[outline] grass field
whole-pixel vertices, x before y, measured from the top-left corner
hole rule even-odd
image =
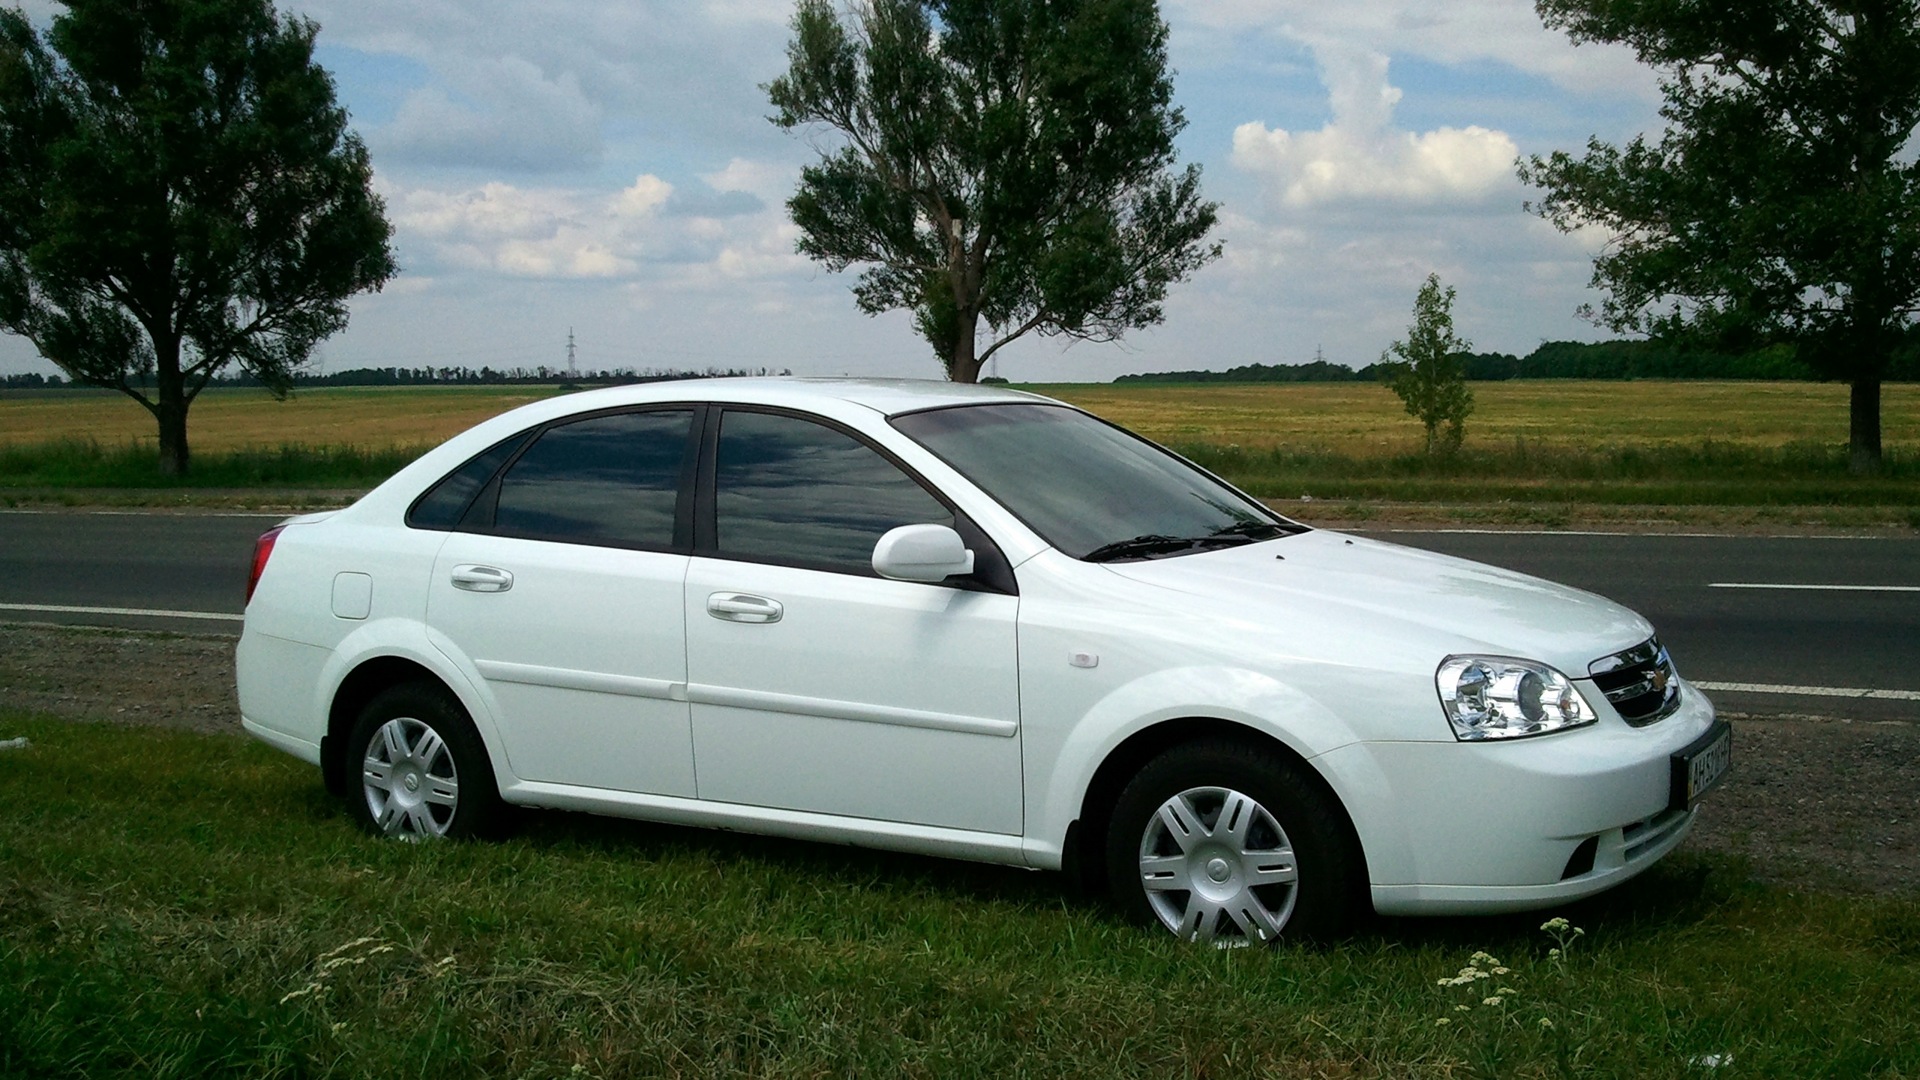
[[[431,446],[487,417],[558,392],[550,389],[514,387],[426,387],[418,388],[325,388],[304,390],[281,402],[258,390],[214,389],[202,393],[189,412],[189,442],[195,453],[212,454],[293,445],[373,448]],[[108,447],[139,443],[151,447],[156,441],[155,423],[143,407],[111,391],[0,391],[0,446],[19,446],[89,439]]]
[[[1697,446],[1707,439],[1729,446],[1769,450],[1796,445],[1844,446],[1847,429],[1847,388],[1841,384],[1545,380],[1473,384],[1477,405],[1468,425],[1468,446],[1505,447],[1517,440],[1542,448]],[[1358,458],[1395,456],[1419,449],[1422,431],[1386,389],[1370,383],[1321,384],[1161,385],[1056,384],[1022,387],[1071,402],[1164,443],[1213,443],[1253,449],[1284,447]],[[209,390],[191,410],[191,442],[202,453],[299,444],[371,447],[432,445],[484,418],[557,392],[518,387],[310,388],[283,402],[250,390]],[[0,391],[0,445],[23,445],[89,438],[107,445],[154,441],[153,422],[143,408],[108,391]],[[1886,385],[1883,418],[1885,444],[1897,455],[1920,455],[1920,384]]]
[[[66,723],[0,711],[0,739],[25,735],[33,744],[0,757],[0,1076],[547,1077],[693,1076],[1484,1077],[1920,1077],[1920,904],[1904,899],[1790,893],[1753,884],[1737,861],[1680,855],[1609,897],[1560,911],[1583,931],[1557,959],[1543,916],[1385,922],[1337,944],[1215,952],[1128,927],[1065,892],[1060,876],[556,814],[532,815],[514,840],[492,845],[403,845],[362,837],[308,767],[245,739]],[[1500,959],[1488,979],[1446,986],[1480,949]]]
[[[1371,384],[1124,386],[1079,384],[1032,387],[1089,409],[1174,447],[1265,498],[1532,505],[1758,506],[1882,508],[1865,520],[1920,521],[1920,385],[1887,385],[1882,418],[1889,469],[1879,478],[1852,477],[1846,470],[1847,387],[1793,383],[1518,381],[1474,384],[1478,403],[1462,453],[1439,461],[1420,453],[1421,431],[1386,390]],[[257,391],[208,391],[193,409],[191,435],[197,462],[192,487],[369,486],[423,449],[485,417],[548,394],[524,388],[311,389],[280,403]],[[153,430],[144,410],[110,393],[16,392],[0,395],[0,488],[164,487],[151,468]]]

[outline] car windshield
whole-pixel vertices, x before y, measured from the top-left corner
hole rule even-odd
[[[1151,443],[1070,407],[1016,403],[938,409],[893,417],[893,426],[952,466],[1060,550],[1075,558],[1097,562],[1151,559],[1255,542],[1304,531],[1306,527],[1283,519]]]

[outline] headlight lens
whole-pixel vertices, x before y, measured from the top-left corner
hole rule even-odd
[[[1540,662],[1504,657],[1455,656],[1443,661],[1436,674],[1436,684],[1443,707],[1458,739],[1466,741],[1526,737],[1594,723],[1598,716],[1563,673]]]

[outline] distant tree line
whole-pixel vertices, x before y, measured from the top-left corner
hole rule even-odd
[[[1650,379],[1815,380],[1820,376],[1797,356],[1793,346],[1782,345],[1740,355],[1677,347],[1654,341],[1618,340],[1594,343],[1546,342],[1522,358],[1506,353],[1463,353],[1467,379],[1479,381],[1518,379]],[[1377,381],[1383,375],[1379,363],[1357,369],[1341,364],[1319,360],[1304,364],[1251,364],[1220,371],[1182,371],[1121,375],[1115,383],[1232,383]],[[1889,366],[1888,381],[1920,382],[1920,333],[1910,333]]]
[[[446,386],[451,385],[542,385],[597,386],[624,385],[681,379],[754,376],[791,375],[790,369],[709,367],[701,370],[619,368],[570,373],[543,365],[531,368],[494,369],[490,367],[355,368],[331,373],[297,373],[290,378],[292,387]],[[65,388],[75,385],[57,375],[24,374],[0,376],[0,388],[13,389]],[[236,371],[214,377],[208,385],[233,388],[261,387],[261,383],[246,371]],[[139,386],[141,377],[135,374],[129,381]]]

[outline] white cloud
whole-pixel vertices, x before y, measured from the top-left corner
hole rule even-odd
[[[1654,80],[1625,47],[1604,45],[1574,46],[1564,34],[1545,30],[1530,0],[1449,0],[1444,4],[1414,0],[1168,0],[1169,15],[1204,32],[1231,34],[1251,32],[1266,33],[1312,47],[1342,43],[1359,44],[1383,54],[1421,57],[1451,66],[1490,61],[1551,80],[1564,88],[1587,92],[1598,90],[1649,101],[1656,96]]]
[[[620,192],[614,197],[611,208],[614,218],[624,220],[638,220],[650,217],[674,194],[673,186],[657,177],[649,174],[639,175],[633,184]]]
[[[1391,127],[1392,112],[1402,93],[1387,81],[1387,58],[1380,54],[1322,44],[1316,48],[1334,117],[1318,131],[1294,133],[1253,120],[1234,129],[1232,160],[1237,167],[1256,174],[1287,205],[1298,207],[1346,201],[1379,200],[1421,204],[1475,202],[1516,188],[1512,169],[1519,149],[1507,134],[1480,126],[1444,127],[1418,134]]]
[[[413,164],[505,169],[529,172],[566,171],[596,164],[603,152],[600,109],[583,95],[577,76],[568,71],[551,78],[529,60],[512,55],[478,60],[461,67],[447,79],[459,98],[437,85],[414,90],[401,104],[392,122],[370,133],[370,142],[383,159]]]
[[[771,201],[783,200],[794,188],[799,171],[788,164],[735,157],[721,170],[701,175],[701,179],[718,192],[746,192]]]
[[[634,273],[642,243],[621,226],[647,216],[646,199],[665,183],[644,175],[630,188],[597,207],[577,193],[554,189],[529,190],[498,182],[463,191],[408,189],[389,196],[403,251],[418,241],[433,261],[459,268],[517,277],[558,278],[618,277]]]
[[[767,102],[759,87],[781,67],[792,3],[788,0],[416,0],[370,3],[363,0],[294,0],[296,7],[322,24],[322,41],[376,55],[408,58],[428,70],[435,82],[455,89],[449,102],[427,100],[414,107],[433,116],[452,116],[462,133],[506,101],[528,122],[515,128],[524,137],[559,145],[515,155],[505,146],[484,162],[518,170],[576,168],[598,161],[598,140],[619,138],[611,124],[642,124],[657,137],[665,135],[683,147],[720,148],[715,161],[737,152],[744,139],[774,144],[783,138],[765,119]],[[530,123],[539,116],[556,124],[550,132]],[[433,148],[428,128],[409,130]]]
[[[653,174],[642,174],[630,185],[609,195],[586,189],[521,187],[497,181],[466,189],[402,187],[383,181],[404,260],[423,260],[428,273],[443,267],[495,277],[646,280],[658,287],[679,289],[717,282],[791,275],[806,264],[793,252],[794,232],[784,216],[762,207],[751,213],[710,216],[669,212],[679,200],[674,186]]]

